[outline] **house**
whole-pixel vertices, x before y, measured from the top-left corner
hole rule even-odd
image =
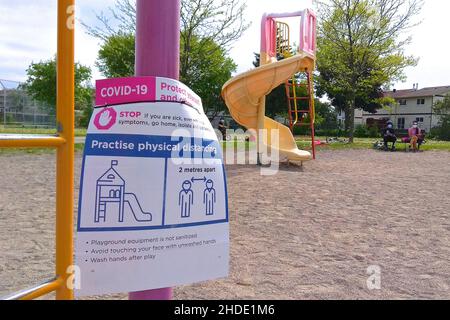
[[[418,121],[420,127],[428,132],[439,124],[440,117],[433,112],[433,107],[436,102],[443,99],[446,94],[450,94],[450,86],[431,87],[419,89],[418,84],[415,84],[413,89],[401,90],[396,90],[385,92],[385,96],[393,98],[395,102],[393,105],[379,110],[375,114],[369,113],[359,109],[355,111],[355,124],[369,125],[384,120],[392,120],[397,129],[405,129],[410,127],[413,121]]]

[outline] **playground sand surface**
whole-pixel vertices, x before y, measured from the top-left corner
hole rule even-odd
[[[317,161],[304,164],[304,168],[283,166],[276,176],[261,176],[256,166],[228,166],[231,230],[231,273],[228,279],[175,288],[175,299],[371,299],[450,298],[450,152],[427,152],[419,154],[385,153],[367,150],[320,151]],[[29,154],[19,155],[0,155],[0,295],[18,290],[52,277],[54,264],[54,156],[50,154],[36,155]],[[367,287],[367,268],[372,265],[381,267],[381,290],[370,291]],[[76,167],[76,184],[78,187],[81,157],[78,153]],[[126,294],[93,298],[126,299]]]

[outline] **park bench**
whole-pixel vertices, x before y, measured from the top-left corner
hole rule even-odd
[[[397,139],[396,144],[402,144],[406,147],[404,149],[407,153],[410,149],[410,144],[411,140],[409,137],[408,130],[396,130],[396,137]],[[378,142],[374,143],[374,148],[380,150],[384,149],[384,146],[383,141],[376,141]],[[426,143],[425,138],[425,130],[421,130],[424,139],[422,141],[419,146],[418,145],[420,151],[420,146]]]
[[[403,143],[405,146],[405,152],[408,152],[411,148],[411,139],[409,136],[408,130],[401,130],[396,133],[397,135],[397,143]],[[420,151],[420,147],[425,143],[425,130],[421,130],[423,137],[422,141],[418,144],[418,147]]]
[[[410,149],[410,144],[411,140],[409,136],[408,130],[397,130],[396,134],[397,140],[397,144],[404,144],[405,148],[405,152],[408,152]],[[423,139],[418,146],[418,147],[420,151],[421,144],[422,146],[425,142],[425,134],[426,134],[425,130],[421,130],[422,136],[423,134]]]

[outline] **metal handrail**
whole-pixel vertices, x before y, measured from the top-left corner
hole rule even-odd
[[[43,293],[45,294],[49,293],[53,291],[54,291],[54,286],[59,286],[60,284],[57,278],[56,278],[49,280],[30,288],[17,292],[2,298],[0,298],[0,300],[7,301],[18,300],[22,300],[35,293],[44,290],[49,292],[47,292]]]
[[[66,285],[71,275],[68,273],[69,267],[73,266],[73,230],[74,186],[74,119],[75,115],[74,108],[74,45],[75,39],[74,20],[75,0],[58,0],[58,12],[57,87],[57,101],[56,106],[57,112],[58,136],[3,136],[0,140],[0,148],[29,147],[57,147],[56,190],[56,251],[55,272],[57,278],[34,287],[6,297],[6,300],[15,300],[19,299],[28,300],[34,299],[56,291],[56,300],[72,300],[74,296],[73,289]]]

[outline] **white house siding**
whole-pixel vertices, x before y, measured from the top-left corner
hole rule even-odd
[[[414,121],[415,121],[424,119],[419,123],[421,128],[429,132],[431,128],[438,125],[432,121],[433,115],[432,109],[433,103],[433,97],[425,97],[423,98],[412,98],[406,99],[406,105],[399,105],[398,103],[389,110],[381,109],[375,114],[367,113],[363,113],[363,118],[362,122],[366,124],[368,119],[389,119],[394,122],[395,127],[401,129],[410,127]],[[418,99],[425,99],[425,104],[421,105],[417,104]]]
[[[450,86],[444,86],[440,87],[433,87],[420,89],[400,90],[385,93],[385,95],[394,98],[397,103],[389,109],[379,109],[376,114],[367,113],[360,109],[355,110],[355,125],[367,125],[368,119],[383,120],[388,119],[394,122],[395,127],[398,129],[404,126],[405,129],[409,128],[414,121],[423,120],[419,122],[420,128],[428,132],[433,128],[439,125],[440,121],[440,117],[433,112],[433,107],[436,102],[443,99],[446,94],[450,94]],[[343,125],[345,118],[345,111],[338,114],[338,121]],[[424,104],[418,104],[418,99],[424,99]],[[400,100],[406,100],[406,105],[400,105]]]
[[[445,94],[450,93],[450,87],[445,87],[425,88],[418,90],[402,90],[394,92],[387,92],[386,95],[394,98],[398,102],[389,110],[381,109],[375,114],[368,113],[361,110],[355,113],[355,124],[367,124],[367,119],[374,119],[378,120],[385,119],[389,119],[394,122],[395,128],[402,128],[404,123],[404,128],[409,128],[414,121],[423,120],[419,122],[420,127],[428,132],[439,124],[440,120],[439,116],[433,113],[433,106],[437,101],[442,99]],[[418,99],[424,99],[424,104],[418,104]],[[406,105],[400,105],[400,100],[406,100]]]

